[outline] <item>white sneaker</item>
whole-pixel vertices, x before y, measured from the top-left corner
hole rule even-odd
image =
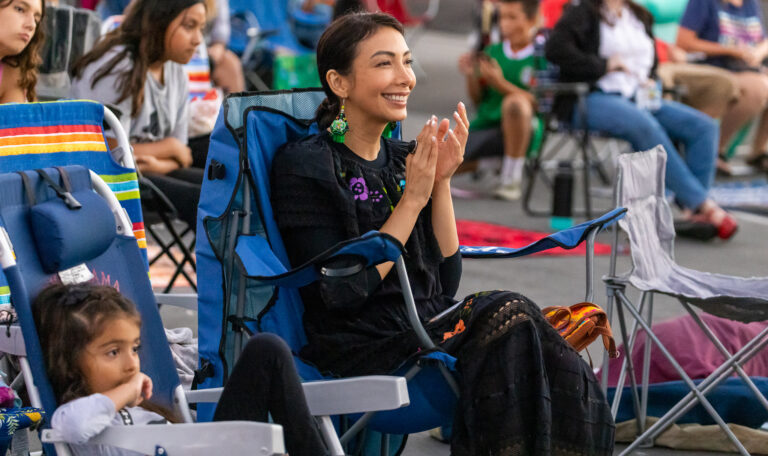
[[[522,183],[519,181],[514,181],[508,184],[499,186],[495,191],[494,194],[495,197],[508,201],[515,201],[521,199],[522,195]]]

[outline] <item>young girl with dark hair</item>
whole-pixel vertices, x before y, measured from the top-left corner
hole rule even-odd
[[[0,3],[0,103],[36,101],[36,93],[35,89],[38,73],[37,69],[41,62],[40,50],[44,42],[44,30],[41,26],[44,16],[45,8],[42,0],[5,0]]]
[[[139,355],[141,318],[133,303],[111,287],[88,284],[70,285],[55,284],[42,291],[33,304],[33,312],[50,381],[59,406],[51,418],[52,428],[61,432],[62,438],[71,445],[76,456],[89,455],[129,456],[135,452],[103,445],[86,445],[87,441],[109,426],[149,424],[175,421],[172,414],[146,402],[152,395],[152,380],[141,372]],[[290,351],[282,340],[272,334],[260,334],[250,339],[234,368],[220,399],[214,417],[215,421],[245,420],[267,422],[270,413],[275,422],[283,426],[287,449],[291,455],[318,456],[326,452],[305,401]]]
[[[73,98],[90,99],[100,102],[111,109],[120,120],[132,143],[139,170],[146,174],[176,205],[181,218],[194,228],[197,203],[202,182],[206,150],[194,155],[188,146],[188,116],[189,106],[187,76],[182,66],[191,59],[197,47],[203,40],[202,31],[206,23],[206,9],[204,0],[134,0],[128,7],[124,18],[119,27],[106,35],[92,50],[78,61],[73,69],[74,79],[71,94]],[[114,132],[107,130],[105,134],[110,145],[115,147]]]
[[[337,243],[375,229],[393,236],[405,246],[404,258],[418,312],[434,342],[458,359],[460,397],[454,420],[451,455],[558,454],[612,455],[614,426],[607,403],[590,368],[543,317],[538,307],[523,295],[506,291],[481,292],[468,296],[448,316],[433,324],[429,320],[454,305],[461,274],[461,260],[450,186],[451,178],[463,159],[469,124],[463,103],[459,103],[452,121],[430,117],[414,144],[382,137],[392,122],[406,119],[407,100],[416,82],[401,24],[389,15],[373,13],[343,15],[329,26],[318,43],[318,68],[326,98],[316,113],[321,132],[279,149],[272,164],[272,203],[291,264],[301,264]],[[342,277],[324,276],[317,282],[300,290],[305,306],[304,319],[308,342],[300,354],[324,371],[344,376],[391,373],[417,354],[421,346],[408,322],[400,283],[389,262]]]
[[[653,79],[658,61],[651,27],[653,19],[649,11],[630,0],[584,0],[566,9],[547,42],[546,51],[547,59],[560,67],[560,79],[564,82],[585,82],[590,84],[592,91],[586,99],[587,114],[586,123],[590,130],[602,132],[629,142],[634,151],[644,151],[661,144],[667,152],[666,187],[674,193],[677,202],[686,211],[689,220],[710,226],[715,234],[723,239],[730,239],[738,229],[737,221],[708,197],[708,191],[714,179],[719,129],[716,123],[705,114],[683,104],[667,100],[658,100],[657,107],[641,107],[635,102],[647,88],[655,84]],[[560,100],[558,105],[563,114],[578,124],[581,120],[573,108],[575,100]],[[676,142],[685,145],[685,156],[678,152]]]

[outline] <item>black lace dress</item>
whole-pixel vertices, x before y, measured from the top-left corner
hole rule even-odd
[[[538,307],[524,296],[506,291],[492,291],[469,295],[449,317],[426,329],[442,349],[457,357],[461,394],[455,419],[451,449],[453,455],[612,455],[614,426],[607,403],[590,368],[544,319]],[[405,161],[409,148],[407,143],[383,139],[378,160],[365,162],[342,144],[333,143],[326,132],[284,146],[275,156],[272,172],[272,198],[275,215],[292,264],[300,264],[342,240],[349,239],[382,227],[401,197],[405,184]],[[342,376],[390,373],[412,357],[421,347],[409,327],[397,276],[394,269],[382,280],[374,267],[347,278],[325,278],[301,290],[305,308],[304,322],[309,344],[301,352],[302,357],[327,372]],[[433,232],[429,204],[421,213],[407,244],[404,256],[419,314],[424,321],[453,305],[461,270],[459,253],[443,259]]]

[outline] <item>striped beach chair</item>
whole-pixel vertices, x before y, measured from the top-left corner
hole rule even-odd
[[[59,101],[55,102],[0,105],[0,172],[7,172],[75,164],[84,166],[94,171],[104,180],[115,194],[132,222],[132,226],[148,271],[146,238],[142,214],[137,176],[128,140],[117,118],[99,103],[88,101]],[[103,133],[105,126],[115,130],[120,146],[110,152]],[[0,277],[0,304],[10,303],[10,292],[4,277]]]

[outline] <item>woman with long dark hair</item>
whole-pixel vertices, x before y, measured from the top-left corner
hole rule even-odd
[[[193,154],[188,145],[188,116],[189,106],[187,76],[182,66],[191,59],[197,47],[203,40],[202,31],[206,24],[206,9],[204,0],[134,0],[127,8],[125,17],[119,27],[109,33],[88,53],[77,62],[73,69],[72,97],[99,101],[113,111],[120,120],[131,141],[138,166],[176,205],[180,217],[194,229],[197,204],[203,176],[204,159],[198,159],[193,168]],[[105,134],[111,146],[116,145],[113,132],[107,130]]]
[[[0,3],[0,103],[36,101],[36,93],[35,89],[38,75],[38,67],[41,62],[40,51],[44,41],[44,29],[41,25],[45,14],[45,8],[42,0],[7,0]]]
[[[674,193],[677,202],[687,213],[690,220],[711,226],[721,239],[730,239],[738,228],[737,221],[706,195],[714,178],[715,163],[719,133],[717,124],[704,114],[680,103],[661,99],[652,79],[658,62],[651,29],[653,18],[649,11],[630,0],[584,0],[567,9],[553,30],[546,47],[547,59],[560,67],[560,79],[565,82],[585,82],[590,84],[592,91],[587,98],[587,127],[628,141],[636,152],[662,145],[667,151],[666,187]],[[573,100],[560,100],[559,109],[578,124],[580,120],[573,109]],[[659,95],[658,100],[645,107],[637,103],[653,92]],[[685,145],[685,157],[678,152],[675,141]]]
[[[462,102],[450,119],[429,118],[414,144],[386,138],[392,122],[405,120],[408,98],[416,83],[401,24],[390,15],[378,13],[349,14],[334,21],[319,40],[317,55],[318,68],[326,98],[316,113],[321,132],[285,146],[277,152],[272,165],[272,203],[291,264],[298,265],[339,242],[375,229],[397,238],[405,247],[404,256],[418,313],[435,343],[458,358],[460,396],[454,422],[451,451],[453,455],[560,454],[612,455],[614,426],[608,405],[590,368],[543,317],[538,307],[523,295],[506,291],[481,292],[468,296],[445,318],[430,324],[432,318],[454,305],[461,274],[461,259],[450,187],[451,178],[463,159],[469,124]],[[323,371],[343,376],[391,373],[417,355],[421,345],[409,326],[399,281],[389,262],[342,277],[324,277],[318,282],[300,290],[305,306],[304,319],[308,342],[300,354]]]

